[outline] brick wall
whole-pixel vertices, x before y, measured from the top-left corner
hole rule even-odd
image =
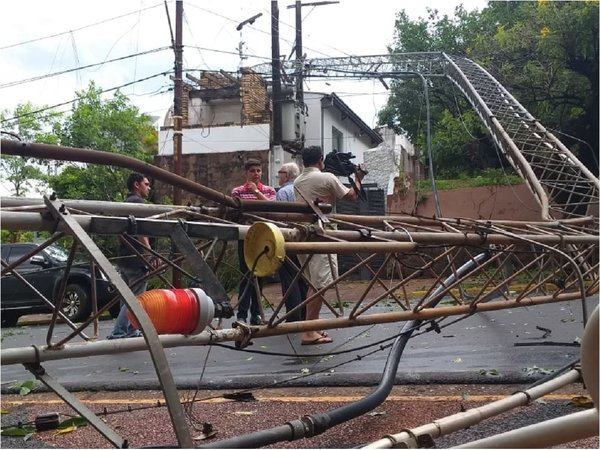
[[[242,124],[250,124],[269,123],[271,116],[270,105],[265,82],[262,77],[255,73],[249,68],[242,69],[241,92],[240,92],[242,104]]]
[[[268,179],[268,149],[263,151],[237,152],[210,154],[190,154],[182,156],[182,176],[193,181],[215,190],[229,195],[232,189],[245,181],[243,164],[246,160],[252,158],[257,158],[263,161],[263,183]],[[154,184],[154,203],[161,203],[163,197],[168,196],[173,199],[173,188],[157,180]],[[173,172],[172,156],[155,156],[154,164],[162,168]],[[195,205],[199,204],[212,205],[211,203],[192,194],[182,191],[182,204],[190,202]]]

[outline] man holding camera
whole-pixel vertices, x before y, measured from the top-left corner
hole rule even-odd
[[[311,146],[302,149],[302,157],[304,169],[294,182],[294,188],[300,195],[295,196],[299,200],[303,198],[309,201],[318,201],[334,205],[338,199],[352,200],[356,201],[359,197],[360,183],[365,174],[360,166],[356,166],[355,175],[356,190],[343,185],[333,173],[323,172],[324,164],[324,156],[322,148],[318,146]],[[314,254],[307,264],[306,275],[315,289],[319,290],[332,282],[337,276],[337,255]],[[309,331],[302,334],[301,345],[316,345],[334,342],[325,332]],[[306,320],[318,319],[323,301],[323,296],[317,296],[306,305]],[[302,265],[309,255],[299,255]],[[315,292],[309,292],[309,296]]]

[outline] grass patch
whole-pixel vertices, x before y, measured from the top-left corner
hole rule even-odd
[[[464,175],[457,179],[436,179],[436,186],[438,190],[449,190],[463,188],[468,188],[490,186],[501,186],[522,184],[523,180],[519,176],[511,174],[505,174],[501,169],[488,169],[478,174],[470,176]],[[431,191],[431,180],[420,180],[418,183],[418,191],[425,192]]]

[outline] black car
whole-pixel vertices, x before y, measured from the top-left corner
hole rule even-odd
[[[50,245],[15,268],[16,272],[22,276],[50,301],[54,302],[64,276],[64,267],[68,259],[68,254],[59,247]],[[52,308],[29,287],[11,273],[1,277],[0,305],[2,326],[14,326],[21,315],[52,312]],[[88,318],[92,310],[91,275],[90,263],[73,263],[68,279],[62,311],[72,322],[79,322]],[[1,244],[1,258],[9,264],[33,251],[38,245],[34,243]],[[115,296],[115,290],[100,270],[96,271],[96,296],[99,309]],[[109,309],[114,318],[119,312],[119,301]]]

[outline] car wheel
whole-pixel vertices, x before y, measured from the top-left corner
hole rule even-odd
[[[81,322],[88,318],[91,312],[91,305],[90,296],[87,290],[81,286],[76,284],[69,284],[66,288],[62,306],[62,312],[73,322]]]
[[[1,317],[1,325],[7,327],[12,327],[16,326],[17,323],[19,318],[19,315],[12,313],[6,312],[2,312]]]

